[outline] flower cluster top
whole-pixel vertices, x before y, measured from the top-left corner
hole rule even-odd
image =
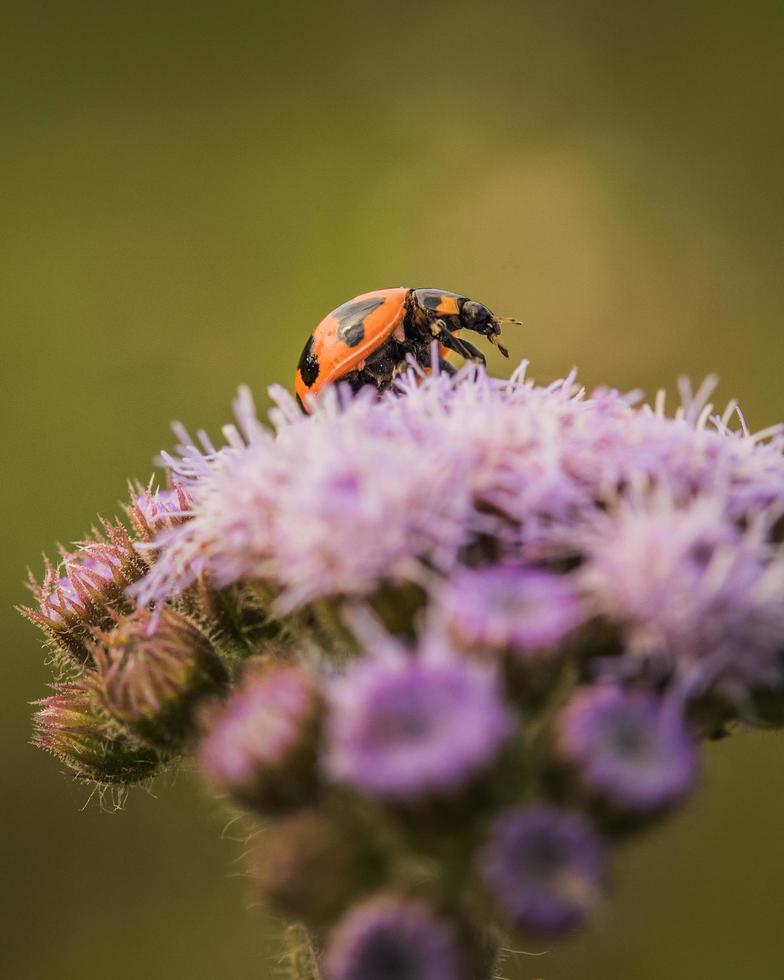
[[[126,525],[107,523],[31,585],[36,603],[23,612],[45,633],[61,677],[36,714],[36,742],[90,784],[122,786],[147,778],[184,754],[195,754],[204,778],[236,805],[268,823],[253,872],[262,893],[281,913],[306,925],[312,944],[297,977],[483,980],[495,974],[501,929],[542,937],[559,936],[586,923],[609,889],[608,844],[661,818],[687,797],[698,779],[700,741],[725,734],[736,723],[784,725],[784,435],[779,427],[751,435],[736,405],[714,413],[711,378],[696,393],[683,381],[680,406],[668,416],[663,394],[649,407],[637,393],[581,389],[573,375],[543,388],[527,379],[524,364],[506,381],[469,364],[454,375],[412,368],[392,392],[327,388],[306,417],[288,393],[275,388],[270,428],[259,422],[249,391],[241,390],[221,447],[178,426],[179,448],[163,457],[168,489],[134,488]]]

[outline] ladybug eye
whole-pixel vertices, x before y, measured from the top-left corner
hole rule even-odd
[[[462,318],[467,327],[477,327],[482,325],[492,318],[492,315],[488,309],[480,303],[472,300],[469,300],[464,303],[462,310]]]

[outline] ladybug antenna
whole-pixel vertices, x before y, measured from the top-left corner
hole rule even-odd
[[[523,325],[521,321],[515,318],[511,317],[497,317],[497,322],[506,324],[506,323],[518,325]]]

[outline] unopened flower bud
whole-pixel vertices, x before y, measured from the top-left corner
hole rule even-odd
[[[33,744],[54,755],[71,769],[78,780],[100,784],[128,784],[146,779],[153,775],[161,760],[157,753],[149,747],[140,745],[118,730],[102,707],[96,675],[88,675],[78,680],[54,685],[55,694],[35,703],[41,706],[34,718]]]
[[[317,757],[323,707],[322,696],[315,676],[302,668],[286,667],[263,673],[251,672],[226,704],[206,717],[207,733],[199,752],[202,771],[208,781],[242,805],[263,812],[289,809],[304,805],[314,797],[317,786]]]
[[[154,746],[163,749],[179,748],[196,729],[196,708],[206,698],[221,691],[229,681],[227,671],[208,639],[183,616],[164,607],[154,615],[144,609],[121,619],[112,630],[97,633],[92,649],[101,683],[105,706],[114,718],[135,735]]]
[[[127,606],[124,595],[126,587],[141,577],[146,567],[136,550],[127,531],[122,525],[103,522],[101,531],[95,531],[92,538],[82,541],[76,551],[62,553],[61,562],[56,566],[47,560],[42,582],[37,582],[31,575],[29,586],[36,600],[36,607],[21,607],[22,614],[42,629],[53,647],[81,665],[90,660],[89,640],[92,629],[111,625],[113,611]]]
[[[259,838],[259,847],[252,860],[252,872],[263,895],[284,915],[321,926],[331,922],[362,892],[379,883],[382,864],[380,856],[373,851],[366,838],[345,822],[331,815],[314,810],[304,810],[272,824]]]
[[[164,529],[174,527],[188,519],[190,504],[188,496],[184,488],[178,485],[156,491],[149,487],[143,488],[137,485],[131,487],[131,503],[125,507],[128,517],[140,541],[149,543]],[[155,554],[145,549],[144,554],[149,555]]]

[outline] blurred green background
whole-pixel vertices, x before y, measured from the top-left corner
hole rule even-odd
[[[278,925],[248,899],[236,859],[242,846],[221,836],[226,817],[188,775],[131,796],[124,813],[106,813],[59,773],[57,763],[28,746],[30,700],[43,695],[48,677],[34,631],[11,611],[28,561],[85,531],[96,512],[113,513],[130,475],[146,478],[173,416],[217,433],[237,383],[249,382],[262,400],[269,382],[288,382],[308,331],[331,307],[359,292],[387,285],[432,285],[461,291],[526,322],[506,338],[514,358],[530,357],[536,378],[549,381],[578,364],[585,382],[654,389],[684,373],[720,372],[723,397],[737,395],[754,427],[784,418],[781,370],[784,353],[784,136],[783,7],[782,3],[477,2],[255,3],[43,2],[3,3],[0,61],[0,325],[2,336],[4,665],[0,719],[3,773],[0,975],[18,980],[107,977],[261,978],[274,976]],[[598,927],[546,956],[514,958],[503,973],[516,980],[779,979],[784,971],[784,785],[780,739],[745,733],[709,749],[703,792],[683,815],[621,857],[615,901]]]

